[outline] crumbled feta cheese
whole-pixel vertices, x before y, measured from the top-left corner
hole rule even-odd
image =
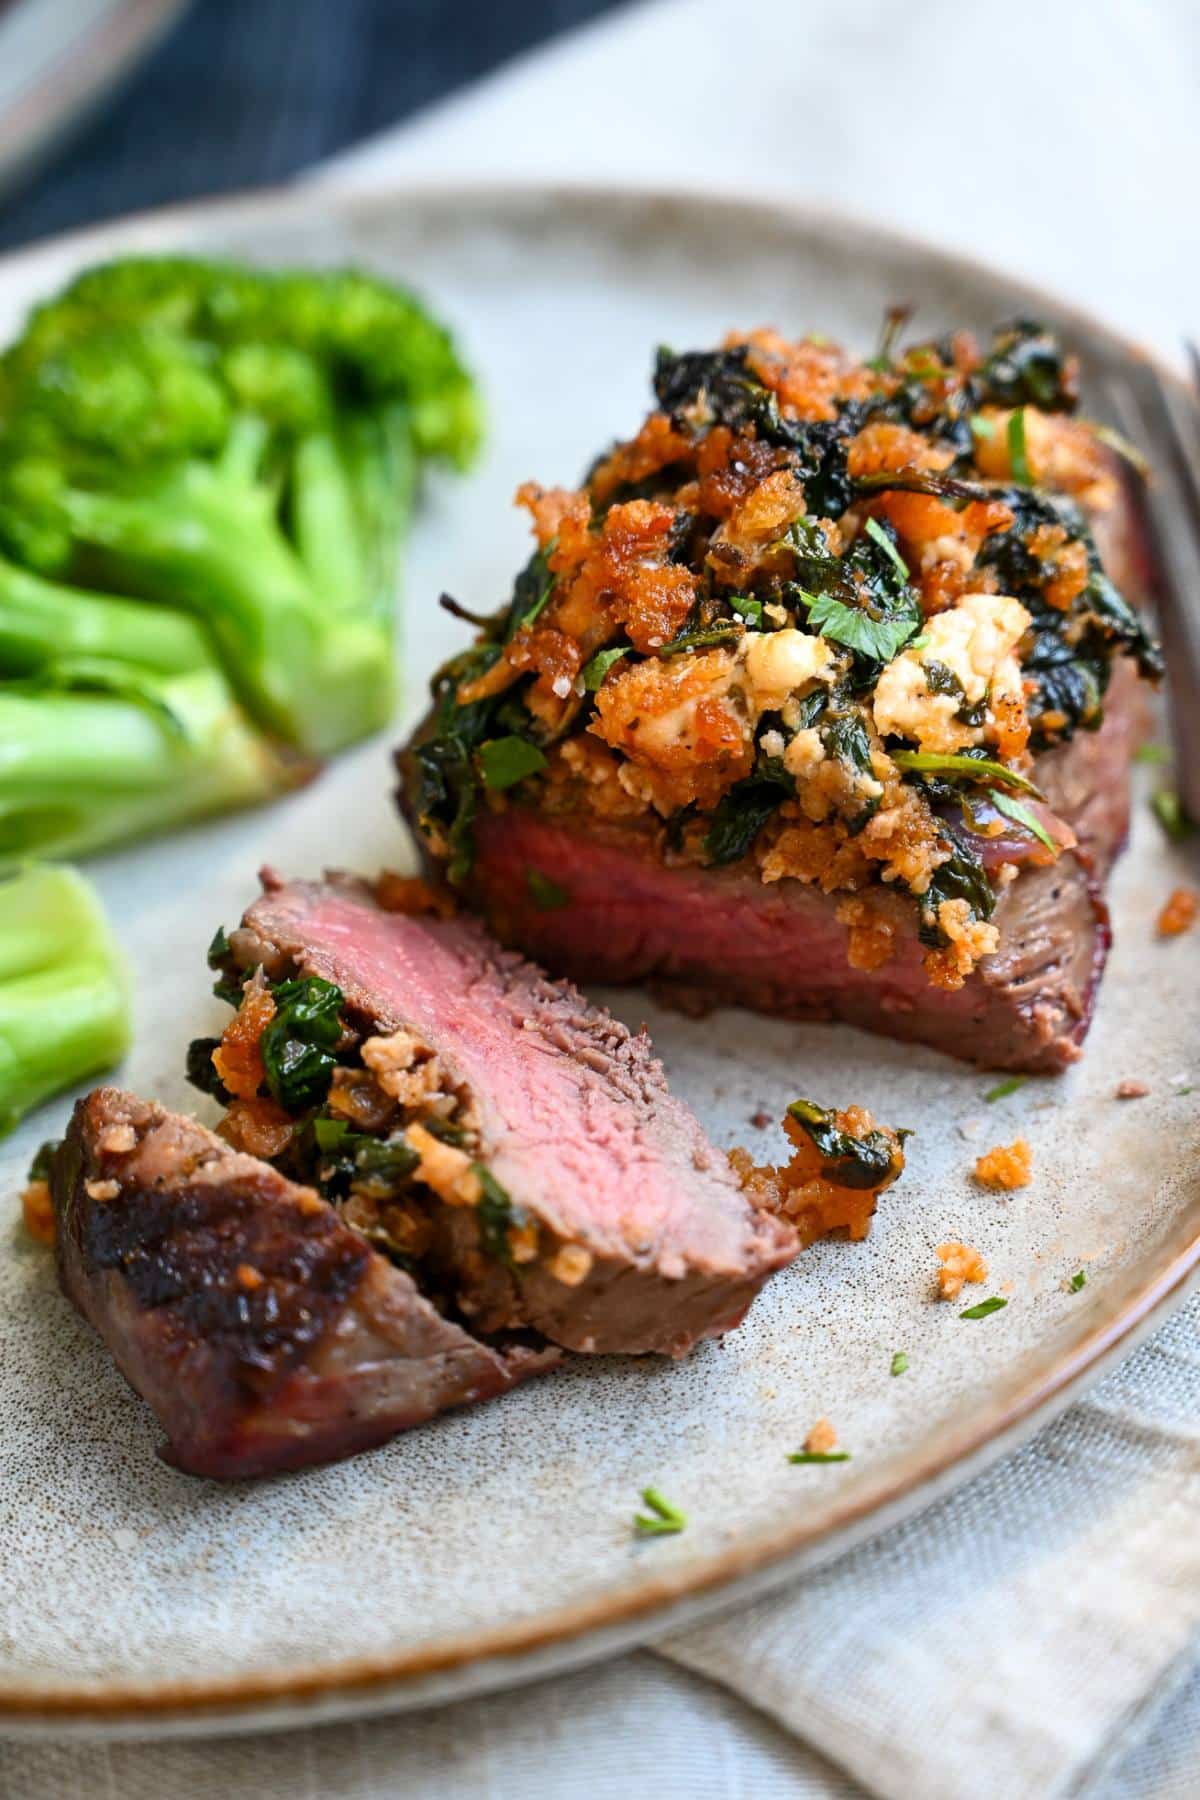
[[[891,734],[907,737],[931,751],[953,752],[982,740],[982,727],[965,726],[955,717],[963,704],[974,705],[988,693],[993,701],[1005,695],[1021,693],[1020,668],[1013,653],[1031,618],[1020,602],[1008,596],[972,593],[963,596],[956,606],[933,616],[924,628],[927,641],[921,649],[902,652],[882,671],[873,698],[874,725],[882,737]],[[925,670],[936,661],[956,675],[962,694],[929,693]]]
[[[823,760],[826,754],[818,730],[809,728],[795,733],[784,754],[784,764],[789,774],[799,781],[817,764]]]
[[[764,733],[759,741],[762,752],[769,757],[783,757],[785,749],[785,741],[782,733],[777,730],[771,730]]]
[[[834,662],[833,653],[825,639],[793,628],[787,628],[776,632],[750,634],[745,641],[746,672],[753,701],[760,712],[776,710],[798,690],[830,673]]]

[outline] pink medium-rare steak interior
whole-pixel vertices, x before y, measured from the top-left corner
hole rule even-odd
[[[838,1018],[887,1035],[920,1041],[989,1067],[1053,1071],[1075,1060],[1088,1026],[1111,937],[1100,884],[1128,831],[1129,759],[1144,716],[1136,673],[1124,658],[1114,671],[1104,725],[1040,759],[1037,774],[1052,811],[1078,833],[1079,849],[1064,851],[1052,867],[1027,865],[1001,896],[996,915],[1001,944],[957,992],[931,986],[924,969],[913,904],[903,895],[885,892],[880,900],[896,930],[892,958],[874,971],[850,966],[847,927],[836,918],[836,897],[792,879],[764,885],[756,869],[668,866],[643,833],[516,806],[477,819],[471,895],[503,942],[513,942],[555,971],[582,982],[647,982],[690,1009],[724,1000],[787,1016]],[[530,899],[529,871],[551,875],[565,904],[544,910]]]
[[[563,1243],[582,1246],[594,1260],[591,1276],[568,1290],[531,1265],[510,1285],[527,1323],[575,1349],[682,1351],[697,1339],[735,1324],[765,1277],[797,1253],[791,1229],[749,1206],[725,1157],[710,1146],[692,1112],[671,1095],[647,1041],[511,953],[500,950],[473,921],[435,919],[383,911],[364,885],[346,880],[285,884],[268,874],[265,894],[246,914],[244,929],[342,988],[351,1011],[365,1015],[378,1033],[405,1027],[426,1042],[473,1097],[480,1117],[481,1157],[496,1180]]]

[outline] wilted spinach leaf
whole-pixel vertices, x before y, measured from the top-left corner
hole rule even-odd
[[[344,998],[339,987],[314,975],[274,984],[271,990],[277,1010],[261,1036],[260,1049],[268,1086],[275,1099],[288,1111],[296,1114],[325,1101],[336,1060],[332,1052],[343,1034],[340,1013]]]
[[[764,759],[754,773],[736,784],[723,796],[713,813],[711,823],[703,842],[704,852],[709,866],[721,866],[739,860],[748,853],[759,833],[780,804],[794,792],[794,783],[778,759]]]

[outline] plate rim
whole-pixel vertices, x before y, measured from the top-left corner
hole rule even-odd
[[[1128,1353],[1200,1285],[1200,1218],[1193,1234],[1050,1368],[1029,1376],[986,1421],[968,1422],[903,1471],[878,1478],[813,1521],[795,1523],[676,1570],[635,1578],[598,1596],[490,1630],[453,1634],[414,1649],[322,1663],[254,1669],[231,1677],[0,1686],[0,1733],[7,1735],[148,1735],[280,1729],[445,1702],[518,1684],[610,1655],[772,1591],[800,1573],[920,1512],[1049,1422],[1118,1358]],[[852,247],[913,253],[982,281],[993,280],[1067,319],[1118,358],[1150,362],[1174,385],[1180,377],[1167,361],[1074,301],[945,244],[855,214],[764,192],[748,197],[742,188],[506,178],[402,180],[360,188],[330,180],[263,188],[150,210],[36,241],[0,255],[0,285],[21,265],[62,256],[77,258],[135,248],[226,217],[252,220],[255,214],[370,216],[403,203],[457,207],[581,203],[611,209],[632,203],[756,215],[776,227],[837,236]]]

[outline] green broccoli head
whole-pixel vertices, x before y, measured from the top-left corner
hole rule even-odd
[[[266,272],[219,263],[166,258],[128,259],[89,270],[31,316],[24,334],[0,362],[0,429],[42,444],[54,435],[67,451],[96,451],[138,461],[218,449],[237,411],[250,409],[282,431],[303,431],[331,412],[398,403],[408,411],[418,452],[466,467],[479,445],[480,414],[476,390],[447,332],[409,292],[357,271]]]
[[[53,617],[72,616],[69,638],[86,638],[109,670],[138,649],[104,597],[157,604],[190,613],[205,633],[221,677],[264,737],[311,758],[324,756],[385,723],[392,705],[395,579],[415,474],[427,458],[465,466],[480,441],[478,394],[445,329],[405,290],[355,271],[267,271],[185,258],[132,259],[90,269],[32,314],[22,335],[0,358],[0,557],[12,566],[0,575],[0,686],[22,670],[5,662],[5,638],[29,651],[28,592],[11,578],[20,569],[65,583]]]

